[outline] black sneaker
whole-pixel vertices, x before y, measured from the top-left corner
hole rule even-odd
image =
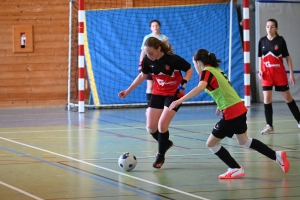
[[[159,168],[157,169],[161,168],[164,163],[165,159],[164,155],[158,154],[157,153],[156,160],[153,164],[154,169],[155,168]]]

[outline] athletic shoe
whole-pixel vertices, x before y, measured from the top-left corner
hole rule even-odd
[[[170,143],[165,153],[174,145],[172,141],[170,139],[169,142]],[[159,152],[157,152],[156,155],[157,156]]]
[[[261,132],[262,135],[274,133],[274,128],[271,126],[267,124],[266,126]]]
[[[242,167],[240,168],[230,168],[223,174],[219,175],[219,178],[222,179],[232,179],[244,176],[245,175],[244,170]]]
[[[298,124],[298,128],[300,128],[300,121]]]
[[[276,151],[276,161],[280,166],[285,174],[286,173],[289,171],[290,165],[289,161],[286,155],[286,152],[282,151]]]
[[[153,167],[155,168],[159,168],[157,169],[161,168],[164,163],[165,159],[164,155],[159,154],[156,156],[156,160],[153,164]]]

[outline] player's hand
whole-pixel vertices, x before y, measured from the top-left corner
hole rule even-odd
[[[290,73],[290,78],[289,76],[290,81],[292,84],[294,86],[296,82],[295,78],[293,73]]]
[[[173,101],[169,107],[169,110],[172,110],[181,104],[180,100],[175,100],[177,101]]]
[[[261,71],[259,71],[258,74],[260,80],[262,80],[263,74],[263,72]]]
[[[128,95],[127,90],[124,90],[118,93],[118,95],[119,97],[123,99]]]
[[[218,106],[215,113],[216,115],[220,115],[221,112],[218,108]]]

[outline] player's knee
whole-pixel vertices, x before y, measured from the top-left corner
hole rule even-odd
[[[146,131],[151,134],[152,134],[152,129],[147,127],[146,126]]]
[[[245,144],[239,144],[242,145],[247,148],[250,148],[252,142],[252,138],[248,137],[248,139]]]
[[[221,144],[218,144],[214,146],[208,146],[208,144],[206,144],[207,146],[214,154],[218,152],[221,148],[222,147]]]

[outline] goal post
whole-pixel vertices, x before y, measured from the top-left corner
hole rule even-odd
[[[150,33],[149,22],[154,19],[161,21],[161,28],[160,32],[168,36],[170,44],[174,47],[175,53],[186,59],[192,65],[192,55],[197,49],[204,48],[216,54],[222,61],[220,66],[223,71],[228,74],[231,79],[232,84],[242,99],[244,94],[244,81],[243,77],[244,71],[243,50],[237,13],[235,8],[230,0],[226,1],[222,0],[216,1],[201,0],[161,1],[162,2],[148,0],[140,1],[121,1],[109,0],[105,1],[89,0],[77,0],[84,1],[84,32],[83,36],[84,46],[84,62],[88,78],[91,91],[91,97],[93,101],[93,106],[98,107],[121,107],[146,106],[145,82],[138,87],[125,99],[118,98],[118,92],[127,88],[138,74],[138,64],[142,41],[144,36]],[[204,93],[186,102],[187,104],[204,103],[212,103],[213,99]],[[195,72],[192,78],[187,85],[186,91],[191,90],[194,86],[198,84],[199,77]],[[83,39],[78,36],[78,42]]]

